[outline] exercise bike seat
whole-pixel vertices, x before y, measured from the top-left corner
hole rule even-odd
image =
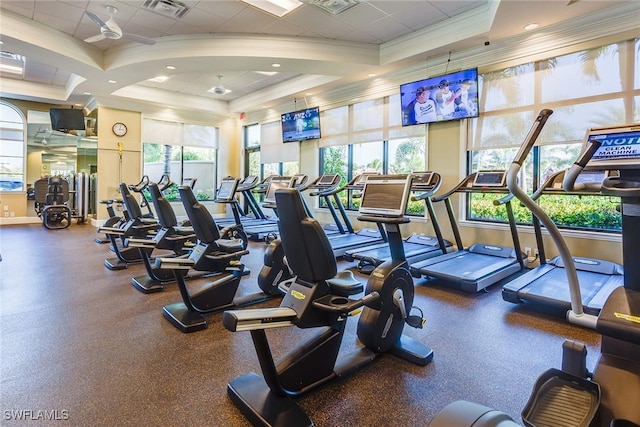
[[[331,292],[336,295],[345,296],[353,295],[362,292],[364,288],[363,284],[357,280],[352,271],[348,270],[344,270],[339,272],[338,272],[336,276],[326,281],[330,286]]]

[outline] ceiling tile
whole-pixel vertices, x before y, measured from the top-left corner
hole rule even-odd
[[[276,17],[260,11],[252,7],[247,7],[224,24],[218,28],[219,31],[228,32],[247,33],[251,33],[255,34],[264,33],[264,28],[277,21]]]
[[[376,37],[367,31],[362,29],[357,29],[341,36],[341,40],[356,42],[375,44],[381,44],[382,40]]]
[[[187,34],[201,34],[210,33],[214,31],[207,29],[191,24],[187,24],[182,22],[176,22],[173,26],[163,33],[162,36],[167,36]]]
[[[386,42],[411,32],[410,28],[402,24],[395,19],[391,17],[386,17],[372,24],[372,28],[376,28],[375,29],[374,35],[379,38],[384,42]]]
[[[177,24],[180,24],[182,28],[186,28],[188,26],[194,26],[204,30],[200,32],[212,33],[227,20],[226,19],[209,12],[197,9],[193,9],[181,18],[177,20]],[[175,34],[173,26],[170,32]]]
[[[77,21],[73,21],[55,16],[45,13],[36,11],[34,14],[34,19],[41,22],[46,22],[48,25],[53,27],[60,31],[67,32],[65,33],[73,34],[77,26]]]
[[[441,0],[437,1],[429,1],[433,6],[450,17],[468,11],[486,4],[489,0],[476,0],[478,1],[464,0],[455,1],[447,0]]]
[[[269,34],[273,34],[287,36],[299,36],[306,30],[292,23],[281,20],[276,21],[264,28],[264,31]]]
[[[35,4],[35,12],[34,17],[38,14],[46,16],[46,15],[69,21],[73,23],[74,27],[81,18],[84,13],[84,9],[67,3],[46,1],[44,2],[40,1]]]
[[[2,7],[17,13],[24,16],[31,18],[33,17],[33,12],[35,8],[35,0],[20,1],[22,0],[2,0]]]
[[[349,24],[353,27],[362,29],[374,22],[388,15],[382,11],[368,3],[359,4],[357,7],[353,7],[340,14],[335,17],[336,19]]]
[[[448,18],[449,16],[443,13],[429,3],[427,2],[413,2],[414,4],[409,7],[395,11],[390,15],[395,19],[414,30],[418,30],[429,26]]]
[[[243,10],[249,7],[248,5],[237,0],[219,0],[217,1],[200,1],[195,7],[196,11],[193,12],[197,14],[197,10],[205,11],[226,19],[230,19],[238,14]]]

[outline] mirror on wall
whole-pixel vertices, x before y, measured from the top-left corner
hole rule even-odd
[[[85,118],[86,125],[85,130],[73,131],[66,133],[52,129],[49,111],[42,111],[28,110],[27,115],[27,190],[32,187],[34,182],[43,176],[59,176],[70,177],[77,173],[83,172],[90,176],[97,172],[97,143],[96,126],[97,118],[93,117]]]

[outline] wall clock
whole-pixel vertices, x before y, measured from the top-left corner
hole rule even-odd
[[[120,122],[117,122],[112,126],[112,130],[115,135],[121,137],[127,134],[127,129],[126,125]]]

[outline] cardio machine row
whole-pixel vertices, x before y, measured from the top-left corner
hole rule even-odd
[[[263,378],[254,374],[241,377],[231,382],[229,386],[229,392],[236,404],[240,406],[247,417],[261,417],[262,413],[256,412],[256,408],[262,408],[261,404],[266,402],[252,402],[250,397],[256,395],[265,395],[264,391],[268,389],[267,393],[270,397],[267,402],[277,401],[271,393],[277,396],[297,396],[333,378],[339,377],[344,372],[351,372],[357,368],[336,371],[336,364],[332,363],[333,370],[325,375],[321,375],[317,378],[305,379],[306,383],[302,390],[297,390],[299,378],[294,374],[295,369],[280,378],[281,369],[265,369],[263,365],[268,365],[271,358],[267,339],[259,332],[267,328],[285,326],[295,324],[300,327],[304,324],[300,319],[300,324],[296,323],[300,316],[294,307],[297,299],[291,291],[292,287],[295,291],[300,292],[299,296],[305,294],[297,288],[298,280],[305,281],[299,278],[287,290],[285,298],[290,300],[287,304],[283,303],[276,311],[249,310],[226,312],[223,318],[225,327],[232,330],[250,330],[263,368]],[[596,320],[603,325],[597,329],[603,333],[603,354],[596,370],[594,380],[585,385],[586,389],[592,389],[596,378],[601,380],[600,386],[604,385],[608,391],[607,398],[602,403],[600,418],[615,421],[624,419],[630,423],[638,423],[633,413],[629,413],[629,406],[619,402],[621,394],[627,397],[633,402],[637,402],[638,391],[636,386],[638,377],[637,358],[625,361],[624,365],[620,368],[619,360],[621,356],[627,357],[628,354],[637,354],[637,327],[634,331],[631,319],[635,317],[634,307],[638,307],[637,293],[631,285],[627,287],[625,279],[625,286],[611,298],[600,317]],[[628,205],[632,206],[638,196],[631,191],[638,191],[639,185],[635,183],[633,174],[627,174],[625,178],[612,181],[609,186],[612,193],[625,198]],[[351,312],[371,293],[366,293],[365,297],[357,300],[356,306],[351,305],[350,298],[336,294],[330,285],[329,297],[324,300],[313,299],[313,306],[318,309],[331,311],[336,304]],[[631,386],[623,392],[616,389],[616,385],[607,382],[607,378],[613,369],[616,375],[626,375]],[[478,406],[466,405],[462,402],[454,405],[450,408],[457,416],[478,409]],[[584,369],[577,369],[573,367],[567,367],[566,371],[570,374],[578,377],[587,375]],[[305,212],[299,192],[289,191],[292,197],[299,197],[299,205],[295,208],[299,212]],[[295,409],[290,409],[290,398],[285,398],[286,403],[282,403],[282,408],[287,408],[286,413],[296,413]],[[497,411],[484,409],[486,411],[473,420],[478,420],[483,417],[485,413],[494,416]],[[628,220],[623,220],[623,238],[626,229],[633,223]],[[559,382],[564,379],[563,374],[550,377],[553,382]],[[408,315],[404,318],[407,323],[416,323],[415,316]],[[570,347],[569,354],[580,353],[580,347]],[[277,200],[283,207],[288,205],[285,196],[280,196],[283,201]],[[314,257],[306,262],[307,266],[312,265],[318,260]],[[295,361],[289,360],[290,366],[301,367]],[[307,221],[313,223],[306,215],[298,214],[305,219],[301,222]],[[397,225],[401,221],[394,217],[395,221],[386,221]],[[449,419],[443,425],[457,425]],[[311,247],[322,247],[322,244],[314,242]],[[303,350],[311,352],[315,351],[316,346]],[[297,232],[294,236],[298,239],[304,232]],[[637,276],[632,274],[629,280],[630,284]],[[346,312],[336,310],[343,318]],[[398,296],[392,296],[391,301],[398,301]],[[433,425],[443,419],[438,416]],[[546,382],[550,379],[544,376],[540,378]],[[497,424],[467,424],[471,425],[499,425]],[[535,411],[527,416],[538,416]],[[571,360],[579,360],[579,357],[572,356]],[[443,418],[448,413],[446,409],[442,414]],[[629,248],[629,243],[624,244],[625,249]],[[572,383],[581,383],[572,378]],[[366,300],[364,306],[369,307]],[[549,390],[542,386],[541,390]],[[306,224],[301,230],[306,230]],[[335,256],[330,258],[335,262]],[[565,263],[570,266],[571,261]],[[311,302],[311,298],[304,298]],[[299,371],[308,371],[303,368]],[[283,189],[280,193],[287,192]],[[505,419],[501,414],[500,419]],[[379,218],[374,214],[373,218]],[[625,251],[625,261],[627,256]]]
[[[274,286],[283,298],[279,308],[228,310],[232,305],[220,305],[222,289],[233,295],[237,286],[221,279],[229,275],[224,271],[216,280],[218,310],[226,309],[223,315],[223,325],[232,332],[250,330],[263,371],[261,375],[250,373],[229,382],[228,393],[239,408],[252,422],[267,425],[314,425],[291,397],[300,396],[330,381],[353,373],[385,353],[389,353],[419,365],[427,365],[434,355],[429,347],[403,334],[404,324],[421,328],[425,321],[413,305],[414,287],[403,252],[399,225],[409,221],[403,214],[411,178],[406,176],[378,180],[366,187],[362,201],[377,201],[392,188],[394,195],[400,188],[400,197],[396,197],[399,206],[385,214],[389,206],[385,205],[380,213],[374,203],[366,203],[370,210],[363,209],[360,220],[381,224],[388,233],[392,259],[378,266],[364,289],[360,283],[351,281],[337,271],[337,263],[326,234],[318,222],[308,216],[300,192],[296,189],[281,189],[275,192],[280,218],[279,239],[271,243],[283,251],[293,277],[286,285]],[[204,258],[210,263],[232,254],[237,262],[247,249],[231,250],[232,242],[223,243],[214,220],[205,207],[196,200],[189,188],[182,186],[179,190],[197,243],[181,256],[155,258],[151,266],[172,271],[183,295],[181,308],[164,307],[165,317],[175,323],[186,324],[194,317],[205,314],[201,308],[206,305],[205,297],[198,294],[185,298],[182,278],[186,269],[192,269]],[[284,326],[317,329],[317,335],[310,342],[296,347],[277,366],[273,361],[264,330]],[[338,357],[346,322],[359,311],[358,336],[364,347],[351,355]],[[159,219],[163,217],[163,197],[159,191],[152,191],[152,197]],[[237,281],[242,274],[231,274]],[[217,246],[216,250],[210,250],[211,245]]]

